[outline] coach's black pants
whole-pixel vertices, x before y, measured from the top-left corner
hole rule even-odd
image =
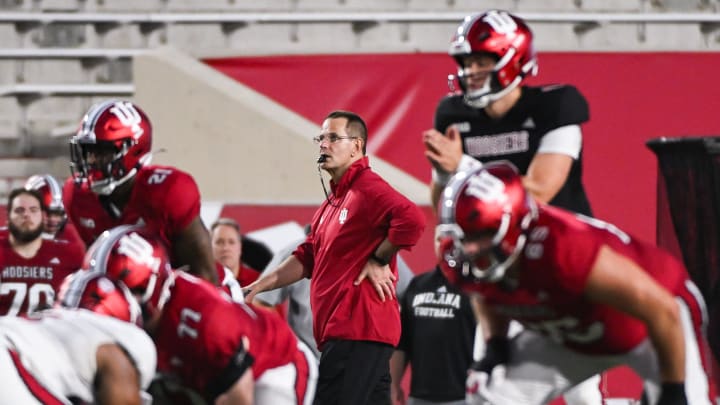
[[[326,343],[323,348],[319,365],[319,375],[314,405],[390,405],[390,387],[391,379],[389,371],[389,361],[393,351],[393,347],[387,344],[368,341],[333,340]]]

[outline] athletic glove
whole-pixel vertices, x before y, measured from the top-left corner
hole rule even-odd
[[[688,405],[687,399],[685,394],[685,390],[684,383],[670,383],[666,382],[662,384],[661,391],[661,395],[657,405]]]
[[[492,370],[495,366],[508,363],[510,356],[510,340],[504,336],[493,336],[486,343],[485,355],[481,360],[474,362],[471,366],[471,370],[484,372],[491,376]]]

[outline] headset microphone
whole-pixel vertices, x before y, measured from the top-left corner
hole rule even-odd
[[[332,206],[336,207],[337,205],[333,203],[324,182],[321,171],[321,166],[319,165],[327,161],[328,157],[327,155],[323,154],[321,154],[318,158],[316,162],[318,164],[317,168],[318,170],[318,174],[327,202]]]

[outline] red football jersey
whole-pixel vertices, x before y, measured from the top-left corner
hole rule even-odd
[[[252,370],[256,380],[268,369],[281,366],[292,362],[297,352],[297,340],[288,325],[272,312],[244,304],[232,302],[227,295],[219,291],[212,284],[181,271],[175,271],[171,281],[170,296],[162,308],[162,316],[154,338],[158,349],[158,369],[178,375],[185,384],[201,392],[206,392],[209,382],[213,381],[225,369],[241,347],[243,336],[249,339],[248,351],[254,359]]]
[[[53,304],[55,295],[65,277],[80,268],[83,260],[83,251],[76,246],[71,245],[64,241],[50,240],[43,240],[42,245],[34,257],[30,258],[25,258],[19,255],[12,249],[8,238],[0,238],[0,315],[17,315],[32,312]]]
[[[85,252],[86,247],[85,243],[80,237],[77,230],[72,222],[68,218],[68,220],[64,226],[54,237],[54,239],[62,240],[66,241],[72,245],[77,247]]]
[[[88,246],[104,231],[120,225],[144,223],[147,228],[159,235],[168,246],[175,235],[186,228],[200,213],[200,195],[197,185],[191,175],[173,167],[163,166],[145,166],[138,170],[129,201],[122,211],[114,215],[110,214],[114,207],[105,208],[98,195],[92,192],[86,183],[76,183],[72,177],[66,181],[63,190],[63,198],[68,216],[75,226],[80,236]]]
[[[583,294],[591,269],[601,247],[605,245],[639,265],[656,281],[677,296],[686,296],[684,285],[688,275],[683,265],[668,253],[654,246],[633,238],[613,225],[600,220],[573,214],[548,206],[541,206],[538,220],[528,232],[528,242],[518,260],[522,261],[516,289],[504,290],[500,284],[490,283],[477,283],[477,289],[496,312],[517,319],[527,327],[544,334],[562,344],[581,352],[596,354],[614,354],[627,352],[647,337],[647,331],[642,321],[609,306],[594,303],[585,298]]]

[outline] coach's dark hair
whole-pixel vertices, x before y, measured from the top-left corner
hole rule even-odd
[[[26,194],[35,197],[38,201],[42,210],[46,212],[47,208],[44,203],[42,196],[38,190],[29,190],[22,187],[20,188],[16,188],[11,191],[8,196],[7,207],[7,212],[10,213],[13,208],[13,202],[16,197],[20,195]]]
[[[328,114],[325,119],[345,118],[347,121],[346,129],[350,136],[357,137],[362,139],[362,151],[363,155],[366,155],[366,146],[368,134],[367,126],[362,118],[357,114],[349,111],[337,110]]]

